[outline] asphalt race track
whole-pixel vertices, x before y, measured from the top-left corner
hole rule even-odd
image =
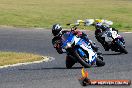
[[[29,29],[6,28],[5,28],[0,28],[0,51],[10,51],[23,52],[36,53],[42,55],[50,56],[55,58],[55,60],[50,61],[37,64],[24,65],[22,66],[12,67],[0,69],[0,88],[82,88],[77,79],[81,77],[81,70],[82,66],[80,64],[76,64],[72,69],[66,69],[65,64],[65,54],[61,55],[58,54],[53,47],[51,43],[52,35],[50,30],[34,29],[29,30]],[[104,51],[102,47],[96,40],[94,37],[93,32],[88,32],[88,31],[85,33],[89,34],[90,39],[96,42],[103,54],[106,65],[102,67],[96,67],[86,68],[86,69],[89,73],[89,78],[92,79],[128,79],[132,80],[132,34],[130,33],[119,33],[125,37],[126,45],[126,49],[127,49],[129,53],[127,54],[121,54],[110,51]],[[88,86],[88,88],[115,88],[113,87],[119,88],[117,87],[124,88],[132,88],[132,86]]]

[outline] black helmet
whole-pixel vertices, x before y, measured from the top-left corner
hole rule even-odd
[[[52,27],[52,34],[55,36],[59,34],[62,29],[63,28],[59,25],[61,24],[54,24]]]

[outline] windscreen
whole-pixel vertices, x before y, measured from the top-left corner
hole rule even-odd
[[[65,41],[69,42],[72,41],[73,36],[75,36],[70,32],[66,32],[68,33],[63,34],[62,38],[63,42],[67,42]]]

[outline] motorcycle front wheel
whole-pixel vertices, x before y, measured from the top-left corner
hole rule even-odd
[[[74,54],[77,60],[80,64],[86,68],[90,68],[91,67],[91,63],[90,65],[87,61],[85,61],[86,58],[80,56],[78,52],[76,51],[75,50]]]
[[[121,54],[122,53],[123,53],[127,54],[128,52],[124,47],[120,45]]]
[[[120,45],[117,41],[116,43],[118,46],[121,53],[123,53],[127,54],[129,52],[125,49],[126,48],[122,46],[124,45]]]

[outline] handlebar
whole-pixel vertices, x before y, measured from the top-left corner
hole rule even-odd
[[[76,27],[80,25],[78,24],[73,24],[69,23],[65,25],[70,26],[71,30],[72,32],[72,30],[76,30],[78,28]]]

